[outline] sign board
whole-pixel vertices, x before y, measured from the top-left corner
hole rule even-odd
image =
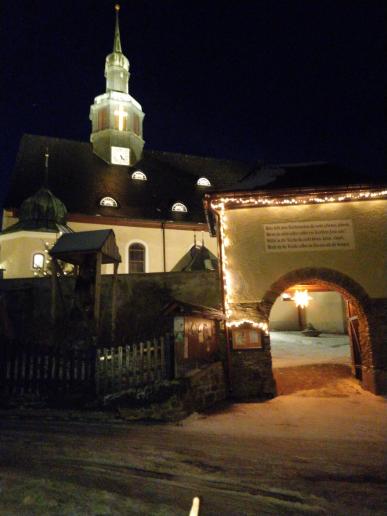
[[[264,232],[266,252],[293,252],[330,250],[334,251],[354,249],[355,246],[352,220],[323,220],[319,221],[289,222],[269,224],[264,224]]]
[[[263,347],[262,334],[261,330],[255,329],[236,328],[232,330],[232,341],[234,350],[249,349],[258,349]]]

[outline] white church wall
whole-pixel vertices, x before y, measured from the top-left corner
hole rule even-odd
[[[146,272],[163,272],[164,267],[163,262],[163,236],[161,228],[155,228],[124,226],[115,226],[71,221],[68,225],[75,231],[88,231],[102,229],[113,229],[115,234],[116,240],[122,260],[118,270],[119,275],[128,273],[128,249],[130,244],[136,242],[142,243],[145,246],[147,254],[146,261]],[[194,237],[196,233],[197,242],[201,244],[203,238],[204,244],[211,252],[217,256],[217,242],[215,238],[211,238],[207,232],[188,230],[173,229],[165,228],[166,270],[168,273],[187,252],[194,243]],[[112,266],[108,265],[103,267],[103,273],[112,273]]]
[[[128,250],[131,243],[138,242],[143,244],[146,249],[146,272],[164,272],[163,255],[163,236],[161,228],[132,227],[128,226],[116,226],[78,222],[69,222],[69,226],[76,232],[104,229],[113,229],[115,234],[122,260],[118,270],[118,274],[128,274]],[[32,266],[32,257],[33,253],[45,251],[45,242],[52,244],[56,241],[57,235],[53,233],[36,233],[23,231],[0,236],[0,268],[5,269],[4,278],[23,278],[35,276]],[[169,272],[194,244],[195,234],[199,245],[203,241],[205,246],[215,255],[217,255],[217,241],[206,232],[189,230],[170,229],[166,227],[165,231],[166,265],[166,271]],[[4,229],[17,222],[15,217],[4,217],[3,225]],[[104,275],[113,273],[113,265],[103,265],[102,271]]]

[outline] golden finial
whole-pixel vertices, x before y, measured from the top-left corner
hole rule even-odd
[[[117,13],[120,9],[120,5],[119,4],[115,4],[115,10]]]

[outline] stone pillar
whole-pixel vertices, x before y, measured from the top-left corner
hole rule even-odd
[[[238,400],[261,399],[268,399],[273,398],[276,394],[276,388],[272,370],[272,363],[270,347],[270,340],[269,336],[264,336],[263,341],[263,348],[257,349],[231,350],[230,357],[230,393],[231,397]]]
[[[364,363],[362,370],[362,383],[364,388],[376,394],[387,394],[387,298],[370,299],[369,306],[369,329],[372,354],[372,364]]]

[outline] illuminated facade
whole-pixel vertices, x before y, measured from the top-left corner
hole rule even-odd
[[[4,278],[30,277],[37,274],[36,263],[59,236],[59,232],[51,228],[39,227],[39,231],[21,231],[19,226],[22,203],[40,189],[43,182],[43,161],[47,148],[50,156],[47,183],[50,191],[68,209],[67,224],[71,231],[85,231],[113,228],[122,260],[118,272],[122,274],[137,272],[168,272],[174,270],[198,240],[213,255],[218,255],[216,240],[210,237],[202,205],[203,194],[212,188],[232,184],[247,173],[248,164],[223,160],[155,151],[144,148],[143,129],[144,114],[141,105],[129,94],[129,61],[122,51],[117,5],[113,50],[105,59],[106,92],[95,98],[90,110],[91,132],[90,143],[40,136],[24,135],[21,141],[3,215],[3,230],[0,234],[0,265]],[[142,265],[133,267],[133,249],[141,247]],[[112,265],[103,265],[103,273],[112,273]]]

